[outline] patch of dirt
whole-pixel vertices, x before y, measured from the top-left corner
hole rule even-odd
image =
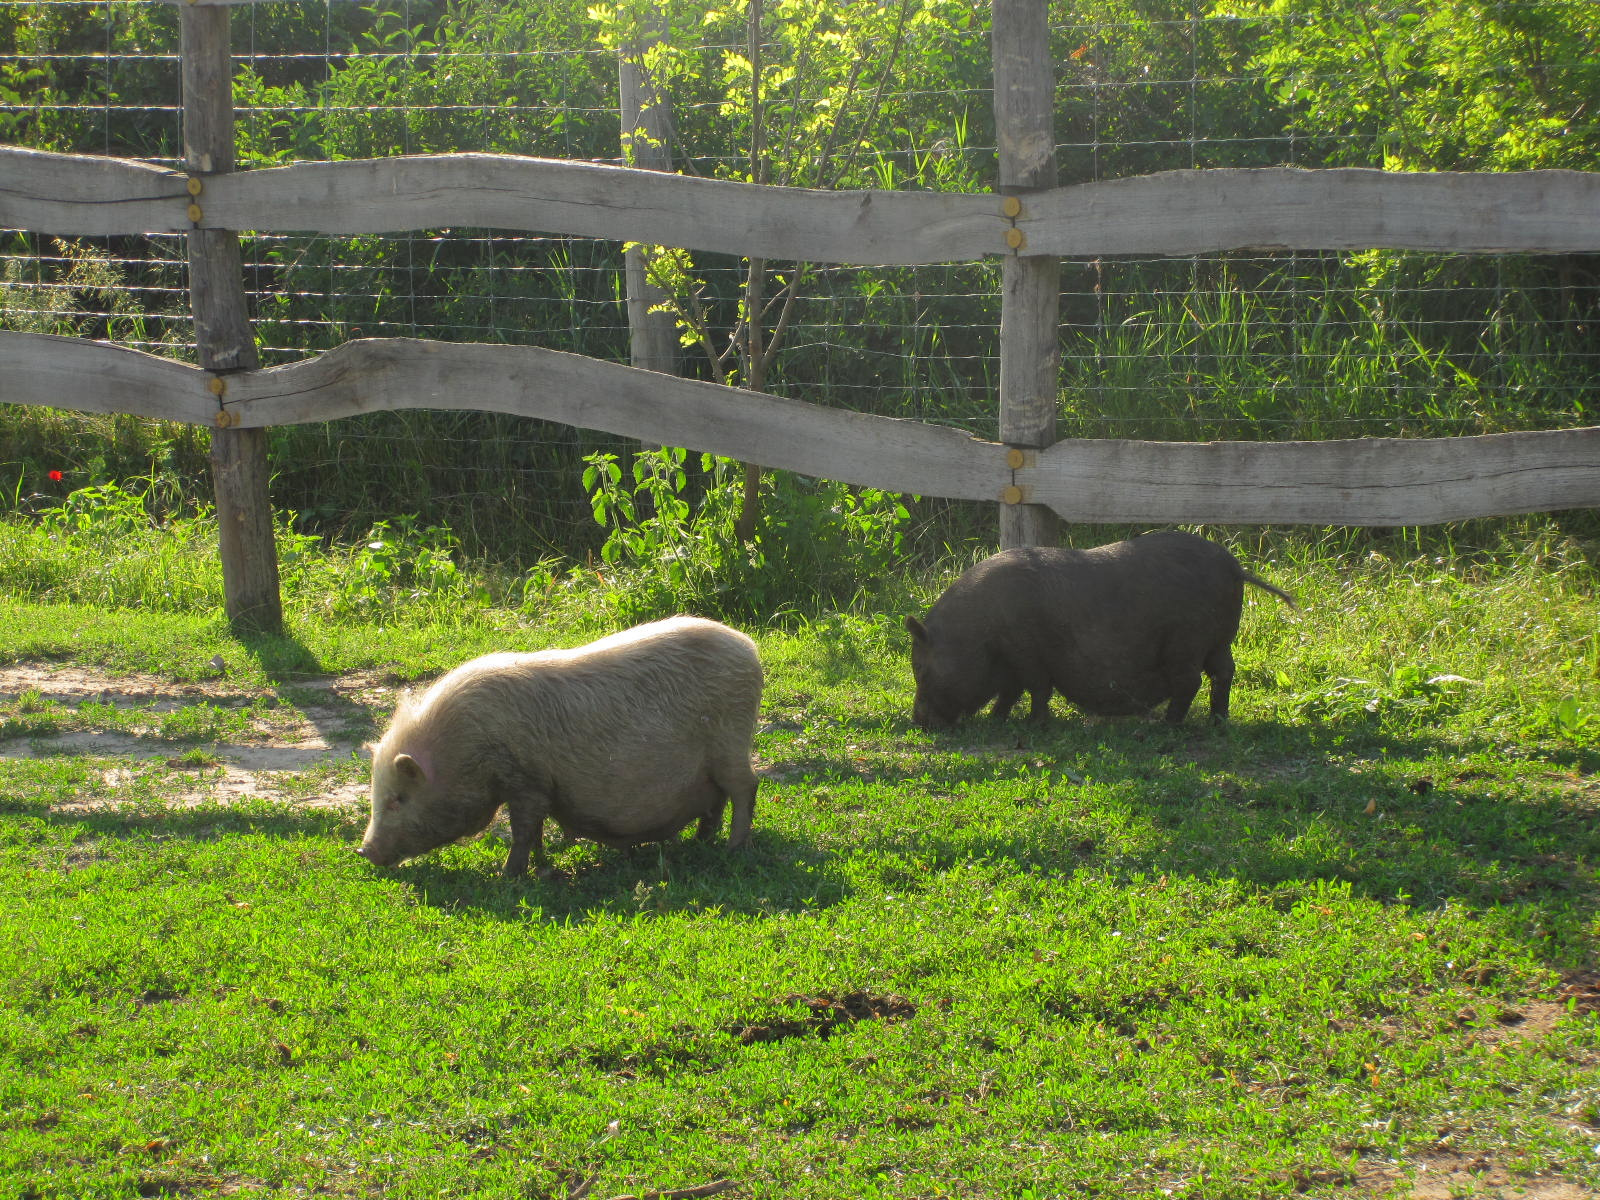
[[[169,742],[120,732],[77,731],[0,742],[0,758],[32,758],[67,755],[161,760],[194,781],[168,792],[168,799],[180,806],[257,799],[290,800],[318,807],[360,807],[365,803],[366,783],[336,784],[313,798],[296,798],[296,775],[347,759],[367,730],[366,712],[392,704],[396,686],[375,673],[309,679],[281,688],[272,723],[257,723],[256,735],[245,743],[205,743],[191,756]],[[266,698],[237,688],[221,673],[213,679],[181,683],[146,674],[113,674],[73,665],[23,663],[0,666],[0,704],[15,704],[23,697],[73,707],[89,702],[168,713],[199,703],[242,707]],[[116,806],[113,801],[87,797],[57,806],[65,812]],[[103,781],[112,788],[132,780],[134,771],[120,766],[104,772]]]
[[[124,702],[128,705],[166,700],[169,709],[177,707],[185,698],[238,696],[237,690],[224,687],[221,680],[202,682],[178,683],[155,676],[135,673],[116,675],[71,665],[17,663],[0,667],[0,700],[15,701],[23,692],[36,691],[45,699],[72,705],[87,700],[102,700],[109,703]]]
[[[1593,1200],[1593,1193],[1583,1186],[1556,1176],[1514,1174],[1488,1157],[1446,1151],[1422,1153],[1404,1164],[1364,1160],[1357,1169],[1356,1185],[1362,1190],[1377,1195],[1408,1197],[1412,1200],[1456,1200],[1461,1197],[1471,1197],[1475,1200]]]
[[[1549,1034],[1567,1011],[1564,1003],[1552,1001],[1528,1001],[1515,1008],[1503,1009],[1493,1014],[1494,1024],[1485,1026],[1472,1035],[1472,1040],[1482,1045],[1492,1045],[1504,1042],[1537,1038]]]
[[[1594,1191],[1555,1174],[1524,1175],[1512,1172],[1489,1156],[1456,1151],[1441,1147],[1398,1162],[1370,1159],[1360,1162],[1354,1182],[1360,1190],[1378,1196],[1408,1197],[1412,1200],[1454,1200],[1463,1196],[1478,1200],[1593,1200]],[[1472,1032],[1472,1041],[1486,1045],[1547,1036],[1569,1015],[1600,1011],[1600,972],[1576,971],[1565,975],[1554,1000],[1527,1000],[1493,1012],[1493,1023]],[[1589,1136],[1590,1127],[1581,1117],[1555,1118]],[[1462,1013],[1463,1022],[1479,1020],[1477,1012]]]
[[[798,1037],[811,1036],[825,1039],[842,1028],[863,1020],[880,1020],[890,1023],[910,1019],[918,1011],[912,1002],[901,996],[858,991],[839,996],[823,995],[813,996],[791,995],[784,998],[784,1002],[802,1008],[803,1012],[795,1017],[750,1024],[739,1023],[729,1029],[742,1044],[775,1041]]]
[[[1510,1007],[1498,1007],[1491,1012],[1493,1024],[1487,1023],[1472,1033],[1472,1041],[1485,1045],[1544,1037],[1553,1032],[1560,1021],[1568,1016],[1600,1011],[1600,972],[1574,971],[1564,975],[1553,1000],[1527,1000]],[[1481,1020],[1479,1011],[1468,1009],[1457,1015],[1462,1025]]]
[[[1557,996],[1563,1006],[1570,1003],[1576,1013],[1587,1013],[1600,1012],[1600,972],[1592,971],[1572,972],[1564,978],[1562,986],[1558,989]]]

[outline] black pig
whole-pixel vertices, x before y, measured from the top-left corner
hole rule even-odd
[[[1045,719],[1053,689],[1081,710],[1100,715],[1140,714],[1166,700],[1165,720],[1182,723],[1205,675],[1209,677],[1212,720],[1226,720],[1235,665],[1230,647],[1240,624],[1244,584],[1251,583],[1294,605],[1292,596],[1245,571],[1229,550],[1198,536],[1169,530],[1085,550],[1035,547],[1005,550],[967,569],[937,600],[923,621],[907,616],[916,689],[912,720],[926,729],[946,728],[994,700],[992,717],[1004,720],[1024,691],[1031,693],[1031,718]]]

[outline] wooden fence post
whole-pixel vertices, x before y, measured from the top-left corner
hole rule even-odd
[[[644,69],[644,55],[660,37],[648,35],[624,47],[619,55],[619,90],[622,152],[627,165],[652,170],[671,171],[671,121],[670,98],[662,92],[659,82]],[[646,279],[644,256],[637,247],[625,251],[625,270],[632,366],[672,374],[679,374],[678,336],[674,317],[667,312],[649,310],[667,300],[667,294]]]
[[[213,471],[226,613],[235,632],[277,633],[283,628],[272,514],[267,486],[266,429],[228,429],[220,405],[218,426],[212,430],[210,458]],[[235,170],[235,152],[228,6],[190,4],[181,7],[181,38],[184,164],[191,177],[192,219],[197,220],[206,203],[205,179]],[[192,229],[187,241],[194,334],[201,368],[216,373],[214,385],[225,395],[229,374],[260,366],[247,312],[238,235],[230,230]]]
[[[1001,211],[1013,218],[1026,210],[1029,193],[1057,186],[1053,125],[1053,82],[1046,0],[992,0],[992,47]],[[999,387],[1000,393],[999,440],[1016,450],[1013,462],[1056,441],[1059,367],[1059,258],[1029,255],[1020,230],[1012,230],[1014,253],[1003,259]],[[1027,498],[1008,488],[999,512],[1001,548],[1056,543],[1060,522],[1048,507],[1021,502]]]

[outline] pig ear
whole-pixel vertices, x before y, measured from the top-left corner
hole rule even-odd
[[[395,756],[393,763],[394,767],[404,779],[411,783],[422,783],[426,781],[426,775],[420,764],[411,756],[401,752]]]
[[[908,615],[905,619],[905,627],[911,634],[914,640],[923,642],[927,641],[927,631],[920,621],[913,616]]]

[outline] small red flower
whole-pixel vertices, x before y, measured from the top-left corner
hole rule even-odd
[[[48,474],[49,479],[54,482],[61,482],[63,478],[63,473],[59,470],[50,470]]]

